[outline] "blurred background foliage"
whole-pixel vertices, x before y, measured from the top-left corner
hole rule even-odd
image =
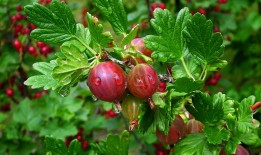
[[[105,138],[108,133],[118,133],[128,128],[128,122],[119,114],[114,113],[112,104],[106,102],[98,101],[92,96],[85,82],[83,82],[73,89],[68,97],[63,98],[55,92],[29,88],[22,84],[28,77],[36,73],[32,68],[32,64],[39,61],[49,60],[54,57],[54,53],[59,50],[59,45],[41,45],[29,36],[29,32],[35,28],[27,21],[23,10],[18,8],[38,1],[36,0],[0,0],[0,111],[0,154],[8,154],[12,155],[19,154],[44,154],[43,137],[50,134],[57,138],[63,139],[67,145],[72,139],[76,138],[81,141],[82,147],[90,155],[88,143],[95,143]],[[240,100],[253,94],[260,102],[261,98],[261,0],[227,0],[225,3],[221,0],[164,0],[160,1],[144,0],[123,0],[128,16],[130,30],[136,23],[140,26],[138,37],[144,37],[145,35],[154,33],[150,25],[149,21],[152,17],[152,3],[163,4],[175,15],[182,7],[188,7],[192,14],[199,12],[206,15],[208,19],[212,20],[215,26],[212,31],[220,31],[223,35],[226,48],[223,58],[229,62],[228,66],[218,73],[222,76],[218,81],[213,81],[213,75],[208,75],[210,83],[206,83],[205,89],[210,93],[215,93],[220,91],[237,100]],[[149,134],[142,135],[135,131],[131,135],[130,154],[167,154],[164,147],[159,144],[155,134]],[[85,16],[86,12],[89,12],[101,20],[106,30],[113,32],[111,27],[104,17],[100,14],[95,6],[93,1],[83,0],[67,0],[66,2],[72,10],[77,22],[82,23],[87,27]],[[261,115],[259,111],[253,116],[261,122]],[[43,0],[39,0],[43,5],[47,5],[48,1]],[[22,47],[17,47],[14,41],[19,41]],[[249,146],[249,150],[256,153],[257,151]],[[34,51],[29,49],[30,45],[34,47]],[[7,89],[13,90],[8,95]]]

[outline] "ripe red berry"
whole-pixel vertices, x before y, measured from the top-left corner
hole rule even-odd
[[[14,94],[14,90],[11,88],[6,88],[5,92],[8,97],[12,97]]]
[[[17,24],[15,27],[15,33],[18,33],[22,31],[23,27],[23,25],[21,24]]]
[[[218,3],[221,4],[226,4],[227,2],[227,0],[218,0]]]
[[[106,109],[105,114],[106,119],[113,118],[117,116],[117,112],[116,114],[112,109],[108,110],[107,111]]]
[[[166,82],[161,82],[160,80],[158,90],[160,92],[166,92]]]
[[[46,43],[40,42],[38,42],[36,43],[37,47],[42,48],[48,45],[44,44]]]
[[[22,47],[21,42],[18,40],[14,40],[13,42],[13,46],[18,50]]]
[[[145,44],[144,43],[144,38],[136,38],[132,40],[131,43],[131,47],[132,45],[135,49],[137,51],[142,54],[147,55],[145,56],[151,57],[151,55],[153,51],[150,50],[146,48]]]
[[[198,12],[204,15],[206,15],[206,10],[200,7],[198,8]]]
[[[214,74],[213,78],[217,80],[219,80],[221,78],[221,74],[217,72],[217,73]]]
[[[108,62],[103,62],[95,66],[90,72],[88,78],[87,83],[91,91],[98,99],[106,101],[112,101],[116,102],[120,100],[126,89],[127,85],[126,75],[122,68],[114,63],[110,61]]]
[[[236,151],[234,155],[249,155],[249,153],[243,146],[239,145],[237,145],[237,147]],[[225,151],[223,148],[220,153],[220,155],[226,155]]]
[[[82,136],[79,135],[76,137],[78,141],[82,141]]]
[[[13,16],[11,16],[11,23],[14,24],[15,24],[17,20],[15,15]]]
[[[47,4],[52,2],[52,0],[45,0]]]
[[[217,80],[213,78],[209,78],[211,79],[208,79],[206,83],[209,85],[213,85],[213,86],[217,84]]]
[[[42,95],[41,92],[36,92],[33,97],[34,99],[41,98]]]
[[[164,3],[160,3],[159,2],[158,7],[162,9],[166,9],[166,5]]]
[[[22,5],[21,7],[20,5],[16,7],[16,11],[19,12],[23,11],[22,10]]]
[[[40,53],[45,54],[49,54],[47,53],[51,52],[51,47],[47,45],[48,46],[45,46],[40,49]]]
[[[165,135],[164,132],[160,131],[157,131],[156,134],[159,140],[162,144],[173,144],[177,143],[180,139],[184,137],[186,133],[185,128],[185,124],[182,118],[178,115],[175,118],[175,119],[171,125],[169,129],[168,135]]]
[[[220,32],[219,28],[218,27],[214,27],[213,32],[216,32],[214,33],[219,32]]]
[[[82,143],[82,149],[86,150],[88,147],[88,141],[86,140],[85,139]]]
[[[219,12],[220,10],[220,6],[216,5],[218,6],[214,6],[214,10],[215,12]]]
[[[19,14],[16,14],[16,18],[19,22],[19,20],[23,20],[24,18],[24,17],[21,13],[17,13]]]
[[[33,55],[36,53],[36,48],[33,46],[29,46],[28,48],[28,52]]]
[[[151,10],[153,11],[157,8],[158,4],[156,3],[152,3],[151,6]]]
[[[10,103],[6,103],[6,104],[0,106],[0,111],[5,112],[7,112],[11,110],[11,104]]]
[[[24,35],[26,35],[30,33],[30,29],[27,27],[23,29],[22,29],[21,33]]]
[[[155,92],[157,90],[159,81],[157,73],[150,65],[146,64],[139,64],[132,68],[128,75],[128,88],[131,93],[135,96],[139,98],[149,99]]]

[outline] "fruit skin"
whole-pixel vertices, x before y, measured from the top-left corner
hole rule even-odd
[[[162,92],[166,92],[166,82],[159,81],[161,82],[159,82],[159,86],[157,90],[157,91]]]
[[[202,133],[203,131],[204,124],[201,123],[201,122],[194,119],[191,119],[193,120],[188,120],[190,121],[186,122],[186,132],[187,134],[198,133]]]
[[[237,147],[236,151],[234,155],[249,155],[249,153],[243,146],[239,145],[237,145]],[[226,155],[224,149],[222,149],[220,153],[220,155]]]
[[[156,134],[160,142],[160,143],[165,144],[174,144],[176,143],[182,138],[186,135],[185,124],[182,118],[178,115],[177,115],[174,120],[169,129],[168,135],[165,135],[164,132],[160,131],[156,131]]]
[[[127,88],[127,82],[126,75],[122,68],[110,61],[108,62],[103,62],[95,66],[90,72],[88,77],[87,84],[89,87],[91,91],[98,99],[106,101],[111,101],[120,100],[124,93],[126,88]]]
[[[21,47],[22,46],[20,41],[18,40],[14,40],[13,43],[13,45],[18,51]]]
[[[150,50],[146,48],[145,44],[144,43],[144,38],[136,38],[132,40],[131,43],[132,46],[135,47],[136,50],[142,54],[147,55],[145,56],[151,57],[151,55],[153,51]]]
[[[12,97],[14,94],[14,90],[11,88],[6,88],[5,92],[8,97]]]
[[[158,87],[159,81],[159,79],[157,73],[150,65],[146,64],[138,64],[138,65],[131,69],[131,70],[128,75],[128,88],[131,93],[132,94],[137,97],[146,99],[151,97],[154,94]]]
[[[139,98],[135,97],[131,95],[129,95],[123,99],[122,104],[122,113],[124,117],[129,119],[131,121],[138,120],[138,117],[141,113],[140,104],[144,103],[143,102],[143,100]]]

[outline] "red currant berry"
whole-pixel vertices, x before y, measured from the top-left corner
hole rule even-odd
[[[36,48],[33,46],[29,46],[28,48],[28,52],[33,55],[36,53]]]
[[[198,10],[199,13],[205,15],[206,15],[206,10],[201,7],[199,7]]]
[[[5,92],[8,97],[12,97],[14,94],[14,90],[11,88],[6,88]]]
[[[79,128],[77,134],[79,136],[81,136],[84,130],[83,128]]]
[[[78,135],[77,138],[78,141],[82,141],[82,136]]]
[[[215,12],[219,12],[220,10],[220,6],[214,6],[214,10]]]
[[[47,4],[52,2],[52,0],[45,0]]]
[[[161,82],[160,80],[158,90],[160,92],[166,92],[166,82]]]
[[[219,80],[221,78],[221,74],[217,72],[217,73],[214,74],[213,78],[217,80]]]
[[[7,112],[11,110],[11,104],[9,103],[7,103],[1,106],[0,107],[0,111],[5,112]]]
[[[82,147],[85,151],[88,147],[88,141],[86,140],[85,139],[82,143]]]
[[[132,68],[128,75],[128,88],[131,93],[135,96],[139,98],[149,99],[155,92],[157,90],[159,81],[157,73],[150,65],[146,64],[139,64]]]
[[[10,85],[13,86],[15,81],[15,76],[11,76],[9,79]]]
[[[165,8],[166,10],[166,5],[164,3],[160,3],[159,2],[158,7],[164,10]]]
[[[19,12],[23,11],[22,10],[22,5],[21,7],[20,5],[16,7],[16,11]]]
[[[37,47],[42,48],[48,45],[44,44],[46,43],[40,42],[38,42],[36,43]]]
[[[42,95],[41,92],[36,92],[33,97],[35,99],[41,98]]]
[[[119,101],[123,95],[126,89],[127,85],[126,75],[122,68],[114,63],[110,61],[108,62],[103,62],[95,66],[90,72],[88,78],[87,83],[91,91],[98,99],[106,101],[114,101],[117,106],[118,106],[118,110],[120,110],[120,106]]]
[[[217,80],[213,78],[212,78],[208,80],[207,83],[209,85],[213,85],[214,87],[217,83]]]
[[[16,19],[19,21],[24,19],[24,16],[22,14],[18,13],[17,15],[16,13]]]
[[[111,109],[106,111],[105,110],[105,115],[106,119],[113,118],[117,116],[117,114]]]
[[[51,47],[49,46],[45,46],[40,49],[40,53],[45,54],[45,55],[49,53],[50,51],[51,53]]]
[[[11,16],[11,23],[14,24],[15,24],[17,20],[15,15],[13,16]]]
[[[27,27],[23,29],[21,33],[24,35],[26,35],[30,33],[30,29]]]
[[[22,47],[21,42],[18,40],[14,40],[13,42],[13,46],[18,50]]]
[[[213,32],[218,33],[216,32],[220,32],[219,28],[218,27],[214,27]]]
[[[156,3],[152,3],[151,6],[151,10],[154,11],[158,6],[158,4]]]

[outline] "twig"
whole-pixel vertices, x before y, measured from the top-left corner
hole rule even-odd
[[[160,80],[160,81],[164,82],[173,83],[174,82],[174,78],[169,74],[159,74],[158,76]]]

